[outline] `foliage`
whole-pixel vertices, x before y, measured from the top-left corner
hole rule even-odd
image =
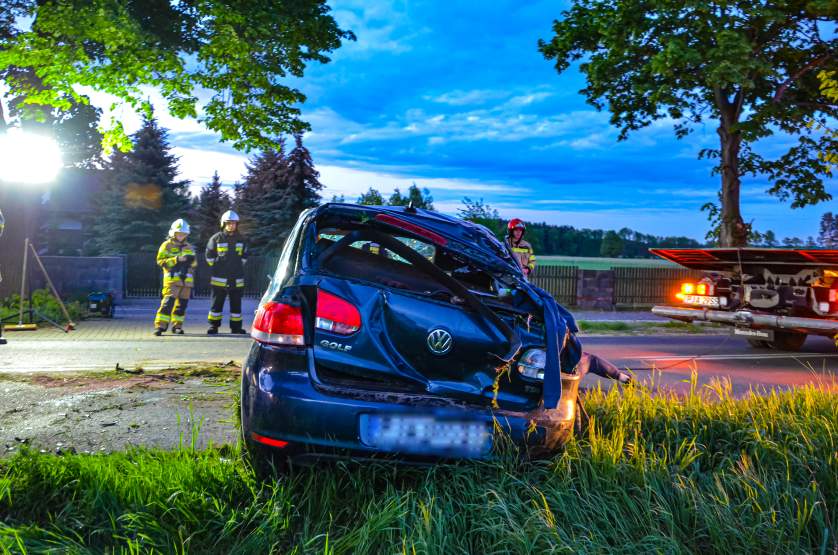
[[[68,110],[71,102],[86,104],[89,100],[76,89],[79,85],[117,97],[119,103],[144,110],[146,117],[152,114],[143,86],[159,88],[170,113],[179,118],[195,117],[238,149],[278,148],[277,137],[284,133],[296,133],[306,129],[298,105],[306,100],[301,91],[281,82],[303,77],[307,63],[328,63],[328,54],[338,48],[343,40],[354,40],[353,34],[338,27],[324,0],[242,1],[235,2],[150,0],[141,2],[133,0],[16,0],[6,3],[0,22],[0,73],[12,67],[30,69],[40,77],[40,87],[32,88],[24,80],[6,79],[12,97],[23,97],[25,103]],[[103,141],[107,151],[116,146],[125,151],[131,146],[118,121],[110,121]],[[208,94],[210,98],[201,104],[199,94]]]
[[[838,216],[833,216],[832,212],[827,212],[822,215],[818,240],[819,245],[825,248],[834,249],[838,249]]]
[[[31,307],[48,318],[59,323],[65,323],[66,319],[58,302],[48,289],[38,289],[31,292]],[[20,302],[20,295],[14,294],[0,301],[0,319],[18,321]],[[81,301],[69,299],[63,301],[72,321],[80,321],[86,314],[86,306]],[[28,311],[30,307],[29,298],[24,298],[24,323],[30,323]],[[36,323],[41,321],[37,314],[33,314]]]
[[[187,217],[191,201],[187,181],[177,181],[177,157],[171,154],[167,131],[159,127],[155,118],[146,116],[142,127],[132,138],[133,150],[127,153],[115,152],[109,161],[107,167],[106,189],[98,203],[94,241],[99,254],[124,254],[142,251],[156,252],[159,246],[166,237],[170,226],[175,219]]]
[[[309,151],[302,143],[302,137],[298,135],[295,139],[295,148],[286,156],[283,149],[264,151],[250,161],[244,181],[236,190],[236,206],[242,219],[242,231],[248,238],[252,249],[257,253],[270,255],[278,253],[292,227],[303,210],[316,206],[320,200],[319,191],[323,188]]]
[[[492,208],[490,205],[484,203],[482,198],[473,200],[469,197],[464,197],[462,201],[463,207],[457,209],[457,216],[464,220],[470,221],[484,225],[488,222],[494,220],[500,220],[500,216],[497,210]]]
[[[566,71],[575,60],[588,81],[582,92],[597,109],[609,109],[612,124],[619,128],[619,140],[658,121],[671,122],[678,138],[684,137],[708,120],[718,124],[719,148],[702,150],[698,156],[720,161],[715,170],[723,176],[717,217],[720,243],[725,246],[745,244],[748,233],[739,209],[740,179],[744,175],[765,176],[773,183],[767,191],[796,208],[831,199],[823,180],[831,175],[828,165],[817,153],[834,151],[838,138],[817,129],[838,112],[838,105],[821,92],[816,70],[835,67],[838,36],[821,37],[818,23],[834,21],[836,3],[783,0],[776,3],[693,0],[648,3],[642,0],[575,0],[553,27],[554,37],[538,44],[545,57],[554,60],[557,71]],[[768,157],[769,148],[757,153],[758,142],[778,133],[796,143],[777,157]]]
[[[614,231],[607,231],[603,237],[600,249],[600,255],[604,257],[617,257],[623,252],[623,239]]]
[[[399,188],[396,188],[388,200],[388,205],[393,206],[407,206],[411,204],[415,208],[419,208],[429,210],[434,210],[433,201],[430,191],[426,188],[420,189],[415,183],[410,186],[406,195],[402,195]]]
[[[729,385],[721,384],[699,388],[694,384],[684,397],[634,386],[606,393],[596,388],[583,397],[591,422],[588,432],[550,460],[524,463],[511,452],[491,461],[405,468],[381,462],[293,468],[288,476],[259,484],[232,448],[198,451],[187,446],[173,452],[140,449],[106,455],[50,455],[27,450],[0,462],[0,550],[16,552],[349,553],[833,553],[838,547],[838,464],[837,449],[838,396],[812,387],[734,399]]]
[[[220,230],[220,219],[224,212],[230,209],[232,201],[224,189],[217,171],[213,175],[212,181],[204,186],[195,201],[190,221],[194,228],[192,235],[193,242],[199,249],[203,249],[211,236]]]
[[[382,206],[386,204],[384,199],[381,193],[377,190],[371,187],[367,192],[362,194],[358,199],[356,203],[360,205],[377,206]]]

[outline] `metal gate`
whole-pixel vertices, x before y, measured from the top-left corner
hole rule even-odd
[[[689,281],[696,281],[702,277],[704,272],[679,268],[646,268],[614,267],[614,304],[618,306],[636,306],[640,307],[675,302],[674,296],[678,291],[682,282]]]
[[[547,291],[561,304],[568,306],[574,306],[577,301],[578,268],[575,266],[538,266],[531,278],[531,282],[535,285]]]

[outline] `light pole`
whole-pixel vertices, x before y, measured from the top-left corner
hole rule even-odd
[[[13,189],[19,189],[22,197],[24,192],[23,187],[48,183],[54,180],[62,166],[61,152],[56,142],[48,136],[24,132],[18,128],[0,126],[0,182]],[[24,260],[28,249],[30,224],[28,214],[28,202],[24,201],[24,215],[25,241]],[[0,320],[0,345],[7,343],[2,337],[3,324]],[[21,275],[22,285],[26,275]],[[24,272],[26,272],[26,265],[24,261]],[[21,295],[21,309],[23,300]]]

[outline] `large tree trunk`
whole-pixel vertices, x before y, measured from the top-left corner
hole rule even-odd
[[[740,210],[740,194],[741,184],[738,167],[738,160],[741,138],[738,133],[730,133],[723,124],[718,130],[720,136],[722,189],[721,196],[721,215],[719,240],[722,247],[736,247],[743,246],[747,243],[748,235],[747,227],[743,221]]]
[[[741,144],[741,133],[735,129],[741,111],[742,93],[738,93],[731,103],[721,90],[717,89],[716,94],[717,105],[721,113],[721,121],[717,131],[720,138],[720,150],[722,185],[721,198],[721,215],[719,233],[719,244],[723,247],[738,247],[747,245],[749,231],[748,227],[743,221],[740,210],[740,192],[741,186],[738,162]]]

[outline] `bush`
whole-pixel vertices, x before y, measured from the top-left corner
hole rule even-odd
[[[57,322],[64,322],[65,317],[58,302],[48,289],[40,289],[32,292],[31,297],[32,307],[45,316]],[[18,313],[19,315],[20,298],[19,294],[14,294],[0,301],[0,316],[5,321],[11,321],[13,316],[16,323]],[[76,300],[65,301],[65,306],[72,320],[77,321],[83,319],[86,313],[86,306],[83,302]],[[29,319],[29,298],[24,300],[24,323],[31,323]],[[42,320],[34,313],[35,322]]]

